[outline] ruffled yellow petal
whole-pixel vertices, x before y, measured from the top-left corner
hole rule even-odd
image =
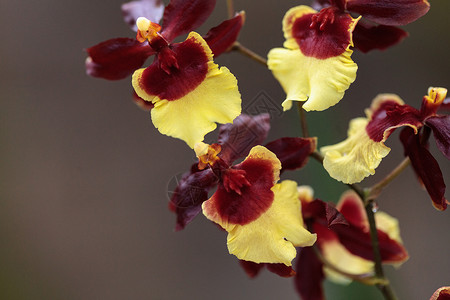
[[[213,130],[217,127],[216,123],[232,123],[235,118],[241,113],[241,99],[237,85],[237,81],[233,74],[224,66],[219,69],[218,65],[213,62],[211,50],[201,36],[194,32],[191,32],[187,39],[193,39],[202,46],[209,59],[208,64],[208,70],[206,77],[200,85],[179,99],[170,101],[154,96],[149,95],[140,87],[139,80],[144,69],[137,70],[133,75],[133,85],[137,94],[146,100],[154,102],[154,107],[151,111],[151,116],[153,123],[158,130],[163,134],[184,140],[192,149],[196,143],[203,141],[205,135]]]
[[[298,50],[294,50],[279,48],[275,48],[270,51],[268,55],[268,67],[279,82],[287,95],[285,100],[282,104],[284,110],[289,110],[292,106],[292,101],[306,101],[303,106],[305,110],[310,111],[315,110],[322,111],[336,104],[342,99],[345,92],[351,84],[356,78],[357,65],[352,61],[350,57],[353,51],[349,49],[339,56],[321,60],[313,57],[306,57]]]
[[[247,225],[225,224],[220,224],[228,233],[227,243],[230,254],[236,255],[239,259],[261,263],[282,263],[291,267],[291,261],[296,257],[296,251],[295,247],[304,246],[311,246],[316,240],[316,234],[312,234],[304,228],[301,212],[301,205],[298,197],[297,186],[295,182],[287,180],[275,185],[272,189],[274,196],[274,200],[271,207],[257,219]]]
[[[286,40],[284,44],[285,48],[276,48],[271,50],[268,55],[268,66],[276,79],[277,79],[287,95],[285,100],[282,104],[285,111],[292,107],[292,101],[306,101],[302,108],[308,111],[314,110],[321,111],[326,109],[336,104],[342,99],[345,92],[351,84],[356,78],[357,65],[352,61],[351,56],[353,52],[350,48],[353,44],[350,35],[350,40],[349,44],[343,53],[337,56],[321,59],[310,56],[305,56],[299,48],[299,46],[293,35],[293,27],[295,20],[305,15],[316,13],[315,10],[307,6],[299,6],[291,9],[287,12],[283,20],[283,29]],[[352,32],[359,19],[353,19],[347,31]]]
[[[341,244],[337,240],[335,241],[323,243],[321,247],[323,256],[327,261],[340,270],[347,273],[356,275],[363,274],[368,274],[373,272],[374,263],[368,260],[362,258],[351,253]],[[352,281],[349,278],[329,268],[325,267],[323,269],[328,279],[341,284],[348,284]]]
[[[324,167],[332,178],[343,182],[349,184],[360,182],[366,177],[375,173],[375,168],[377,168],[383,158],[390,152],[390,148],[381,143],[377,143],[370,139],[366,132],[365,128],[368,122],[367,118],[355,118],[350,123],[350,127],[348,131],[348,138],[342,142],[334,145],[323,147],[319,150],[324,154],[324,159],[323,163]]]

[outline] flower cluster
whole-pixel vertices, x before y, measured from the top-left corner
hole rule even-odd
[[[372,174],[391,149],[384,144],[396,128],[403,127],[400,136],[404,151],[419,179],[430,195],[433,205],[440,210],[446,210],[445,183],[439,165],[428,149],[428,140],[432,131],[439,150],[450,160],[450,117],[443,112],[449,105],[445,88],[430,88],[419,110],[407,104],[396,95],[383,93],[374,99],[364,118],[351,120],[347,140],[317,149],[318,138],[314,137],[283,137],[265,144],[270,127],[269,114],[249,115],[241,113],[241,98],[235,76],[225,67],[219,67],[212,59],[235,48],[265,64],[264,58],[244,49],[237,39],[246,17],[243,11],[214,27],[204,37],[194,31],[209,17],[215,6],[215,0],[171,0],[166,7],[158,0],[138,0],[122,5],[124,20],[136,33],[136,38],[114,38],[87,49],[86,71],[89,75],[110,80],[122,79],[132,75],[133,97],[137,104],[150,112],[153,124],[163,134],[183,140],[195,152],[196,161],[182,177],[171,196],[168,208],[176,214],[176,230],[182,230],[200,213],[227,232],[227,246],[230,254],[235,255],[248,276],[254,277],[264,268],[283,277],[293,277],[300,296],[307,300],[324,299],[322,283],[325,278],[340,283],[348,283],[355,280],[389,290],[389,283],[382,273],[382,264],[400,265],[409,257],[400,237],[398,221],[384,212],[372,210],[374,196],[371,188],[363,189],[355,184]],[[283,48],[274,48],[268,54],[267,66],[287,95],[281,106],[288,111],[297,100],[300,112],[326,109],[338,103],[356,78],[357,66],[351,57],[355,49],[365,53],[374,49],[384,50],[398,43],[408,35],[398,27],[414,21],[426,14],[430,6],[427,0],[315,0],[311,7],[302,5],[291,8],[285,15],[282,24],[285,40]],[[350,185],[352,189],[343,194],[337,205],[313,198],[312,187],[300,186],[291,179],[280,180],[280,173],[289,170],[298,170],[307,164],[309,156],[319,161],[332,178]],[[217,123],[221,124],[216,143],[203,143],[206,134],[216,129]],[[431,298],[441,300],[448,296],[448,288],[440,288]],[[173,42],[176,37],[185,36],[184,42]],[[148,66],[142,67],[150,56],[154,59]],[[384,180],[393,180],[394,174]],[[303,122],[303,132],[308,133]]]

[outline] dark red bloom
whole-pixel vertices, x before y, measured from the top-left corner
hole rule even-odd
[[[427,0],[315,0],[312,6],[318,10],[332,6],[338,10],[356,15],[360,15],[364,18],[357,24],[353,33],[353,37],[354,47],[365,53],[371,50],[376,49],[383,50],[398,43],[408,35],[405,31],[394,26],[404,25],[413,22],[427,13],[430,6]]]
[[[312,201],[312,195],[301,193],[303,219],[310,230],[317,234],[317,248],[306,248],[300,249],[295,269],[297,273],[295,280],[296,287],[303,300],[321,300],[325,298],[322,288],[322,282],[325,278],[323,258],[344,273],[355,275],[370,275],[373,271],[373,250],[366,213],[362,201],[354,191],[345,192],[336,207],[317,199]],[[377,222],[377,229],[381,254],[383,263],[401,263],[408,259],[408,255],[401,242],[398,232],[392,229],[397,227],[393,218],[383,213],[376,213],[377,220],[383,222]],[[354,272],[368,272],[362,274]]]
[[[250,149],[257,145],[262,144],[266,137],[270,128],[270,119],[268,114],[264,114],[253,116],[242,114],[231,124],[221,125],[218,138],[218,143],[220,150],[217,155],[216,163],[210,168],[199,170],[198,165],[194,164],[189,172],[184,175],[174,192],[171,198],[170,206],[177,215],[177,221],[176,230],[181,230],[200,212],[202,203],[208,199],[208,191],[216,187],[220,182],[225,183],[222,188],[237,189],[243,188],[245,191],[245,186],[236,186],[240,181],[234,181],[239,174],[231,174],[229,170],[237,170],[229,168],[233,165],[233,162],[248,155]],[[267,148],[275,154],[282,164],[282,168],[291,169],[291,170],[301,168],[306,162],[310,153],[316,150],[316,138],[310,138],[306,139],[298,138],[283,138],[267,144]]]
[[[137,40],[128,38],[116,38],[105,41],[86,50],[89,56],[86,62],[86,70],[88,75],[111,80],[123,79],[142,66],[148,57],[156,53],[160,53],[164,48],[169,47],[174,38],[196,29],[209,17],[215,6],[215,0],[172,0],[164,10],[161,0],[137,0],[123,5],[122,10],[125,21],[133,30],[137,31],[136,21],[137,17],[144,17],[156,24],[162,19],[161,29],[156,38],[150,43],[142,43]],[[212,29],[206,36],[208,44],[217,56],[230,48],[237,38],[244,21],[244,13],[240,13],[233,18]],[[160,61],[165,58],[160,57]]]
[[[420,181],[429,193],[435,207],[439,210],[445,210],[448,202],[445,198],[445,191],[446,187],[442,173],[438,164],[428,149],[427,142],[431,131],[433,132],[438,149],[450,160],[450,116],[446,115],[439,115],[438,112],[447,94],[447,90],[443,88],[430,88],[428,95],[424,96],[420,110],[401,102],[397,96],[393,95],[386,95],[379,98],[379,101],[374,101],[372,117],[366,128],[366,132],[371,139],[376,142],[384,142],[396,128],[406,126],[410,127],[402,130],[400,138],[404,147],[405,155],[409,157],[413,168]]]

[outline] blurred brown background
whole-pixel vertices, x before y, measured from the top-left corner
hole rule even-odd
[[[297,299],[292,282],[266,272],[254,280],[248,279],[233,256],[227,254],[225,234],[200,216],[186,230],[177,233],[173,232],[175,217],[167,210],[168,192],[174,187],[174,178],[190,166],[195,156],[184,143],[161,135],[155,130],[147,113],[140,110],[131,101],[131,84],[129,79],[112,82],[87,77],[84,70],[85,48],[112,37],[130,37],[134,35],[121,20],[120,1],[31,0],[15,1],[0,0],[0,123],[0,299]],[[338,142],[345,137],[349,119],[359,116],[378,92],[398,93],[408,104],[418,107],[429,86],[450,87],[449,60],[450,41],[448,17],[450,0],[435,0],[428,15],[405,27],[411,35],[403,43],[385,52],[374,51],[366,56],[356,52],[353,57],[359,66],[357,79],[339,104],[325,112],[308,114],[311,134],[320,136],[320,146]],[[409,168],[383,194],[379,202],[380,208],[399,218],[404,241],[412,257],[399,269],[388,268],[390,277],[401,299],[428,299],[436,288],[450,284],[450,262],[449,211],[439,212],[433,208],[427,195],[417,184]],[[282,45],[281,19],[289,7],[309,2],[301,1],[235,0],[236,10],[247,11],[247,22],[240,36],[242,43],[264,56],[272,48]],[[222,55],[216,62],[229,68],[237,76],[245,107],[264,96],[279,104],[285,95],[268,70],[236,53]],[[316,162],[311,161],[307,168],[298,173],[289,173],[285,176],[314,186],[317,196],[328,201],[336,201],[344,186],[329,179]],[[299,134],[296,111],[281,114],[273,114],[271,139]],[[382,299],[377,292],[354,283],[350,297],[345,288],[327,283],[328,299]],[[394,149],[367,184],[377,181],[403,158],[397,131],[387,143]],[[198,31],[203,34],[226,17],[225,0],[219,0],[213,15]],[[432,140],[432,151],[439,160],[448,184],[449,164],[437,150]]]

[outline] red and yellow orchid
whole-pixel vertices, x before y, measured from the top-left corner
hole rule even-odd
[[[351,276],[372,276],[374,271],[373,252],[370,236],[369,226],[363,202],[354,191],[348,191],[344,193],[335,208],[329,204],[325,203],[320,200],[314,200],[312,188],[303,186],[299,190],[302,207],[303,218],[308,225],[308,229],[317,234],[317,250],[320,254],[315,253],[313,248],[301,248],[296,264],[296,272],[295,283],[302,299],[324,299],[322,287],[322,281],[327,278],[337,283],[346,284],[351,282]],[[379,210],[375,215],[379,240],[380,251],[383,263],[397,266],[406,261],[409,257],[406,250],[403,246],[399,231],[398,220]]]
[[[242,13],[212,29],[204,38],[198,34],[190,31],[201,25],[211,13],[215,5],[215,0],[192,0],[186,1],[172,0],[165,9],[161,26],[157,23],[161,17],[158,2],[140,0],[123,6],[125,18],[132,27],[137,30],[136,39],[120,38],[109,40],[87,49],[89,56],[86,62],[86,68],[89,75],[113,80],[124,78],[134,72],[132,81],[137,97],[137,103],[151,109],[152,122],[161,133],[184,140],[192,148],[198,142],[202,141],[205,135],[216,128],[216,123],[230,123],[241,113],[241,100],[236,79],[226,67],[219,68],[213,61],[213,55],[218,55],[230,48],[236,39],[244,20],[244,14]],[[156,56],[152,64],[146,68],[139,69],[150,55]],[[180,43],[171,43],[174,38],[190,32],[186,40]],[[137,19],[138,13],[153,11],[151,20],[142,16]],[[142,105],[141,100],[151,103],[151,105]]]
[[[444,102],[447,92],[446,88],[429,88],[428,95],[424,96],[420,111],[404,103],[397,95],[389,94],[381,94],[374,99],[370,108],[366,110],[367,118],[358,118],[351,121],[347,140],[334,145],[323,147],[319,150],[324,154],[324,167],[332,177],[345,183],[352,183],[359,182],[368,176],[374,174],[375,169],[390,150],[384,143],[396,128],[405,127],[400,134],[400,138],[404,146],[406,156],[410,158],[413,167],[420,180],[428,191],[435,207],[440,210],[444,210],[448,204],[445,198],[445,185],[442,173],[437,162],[426,147],[426,143],[431,130],[434,134],[438,149],[450,160],[450,116],[438,114],[438,110]]]
[[[268,55],[268,65],[275,77],[280,83],[286,94],[286,99],[282,104],[284,110],[290,109],[293,101],[300,101],[305,102],[302,107],[307,111],[316,110],[322,111],[336,104],[342,99],[345,92],[356,77],[357,66],[351,58],[353,46],[364,52],[374,49],[384,49],[397,43],[406,37],[407,33],[392,25],[402,25],[412,22],[425,14],[429,8],[429,3],[425,0],[409,0],[405,1],[391,0],[376,1],[372,0],[318,0],[313,4],[313,8],[306,6],[298,6],[290,9],[286,14],[283,20],[283,28],[285,39],[284,48],[276,48],[271,50]],[[352,15],[360,15],[354,19]]]

